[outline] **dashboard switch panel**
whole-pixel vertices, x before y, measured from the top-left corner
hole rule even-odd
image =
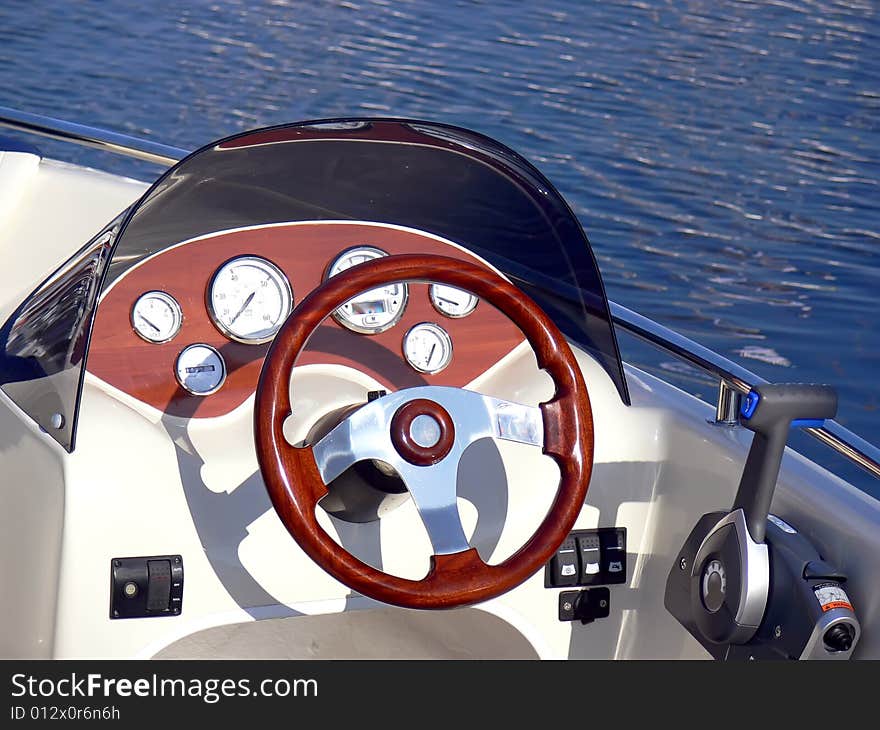
[[[182,557],[179,555],[115,558],[111,562],[110,619],[137,618],[180,615],[182,606],[184,574]]]
[[[571,532],[546,567],[545,574],[545,587],[594,586],[626,583],[627,569],[626,528],[620,527],[590,529]]]

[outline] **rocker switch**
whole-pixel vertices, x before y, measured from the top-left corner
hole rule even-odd
[[[566,586],[577,585],[578,581],[578,558],[575,538],[570,536],[565,540],[557,551],[551,562],[552,575],[551,580],[553,586]]]
[[[583,577],[591,576],[599,573],[600,569],[600,542],[598,534],[589,534],[577,536],[577,545],[583,573]]]
[[[605,555],[607,563],[607,572],[610,574],[618,574],[623,575],[625,571],[626,552],[625,549],[625,540],[624,533],[618,529],[615,533],[606,535]]]
[[[171,563],[167,560],[149,560],[147,564],[148,572],[147,611],[152,612],[163,612],[168,610],[171,596]]]

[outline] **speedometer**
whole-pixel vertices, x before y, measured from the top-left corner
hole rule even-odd
[[[408,286],[403,283],[392,283],[385,286],[365,292],[350,300],[334,311],[333,316],[336,321],[350,330],[365,334],[375,334],[386,330],[393,326],[402,316],[408,300]],[[326,277],[331,278],[340,272],[367,261],[386,256],[386,252],[370,246],[358,246],[342,252],[331,264]]]
[[[207,306],[209,314],[216,327],[225,335],[231,339],[248,344],[257,344],[267,342],[273,338],[289,315],[293,306],[293,294],[288,279],[276,265],[266,259],[255,256],[239,256],[225,263],[215,273],[209,286],[207,297]]]

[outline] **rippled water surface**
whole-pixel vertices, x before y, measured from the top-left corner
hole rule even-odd
[[[772,380],[828,380],[841,391],[840,422],[880,443],[880,304],[880,222],[877,210],[880,179],[880,25],[876,3],[791,0],[748,2],[705,0],[657,2],[446,2],[370,0],[355,2],[154,2],[143,4],[0,1],[0,104],[106,127],[189,149],[238,130],[294,120],[353,114],[412,116],[460,124],[494,136],[527,156],[556,184],[581,219],[600,260],[610,297],[690,336]],[[116,160],[113,169],[144,177],[155,170]],[[87,151],[74,151],[72,159],[107,166],[106,159]],[[71,157],[70,150],[43,142],[45,152]]]

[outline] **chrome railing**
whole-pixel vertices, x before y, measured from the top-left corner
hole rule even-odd
[[[610,302],[612,319],[617,327],[655,346],[694,366],[719,378],[719,386],[716,404],[716,421],[722,423],[736,423],[740,397],[755,386],[769,381],[682,335],[614,302]],[[809,434],[830,447],[874,476],[880,479],[880,450],[876,447],[834,421],[829,419],[822,427],[803,429]]]
[[[23,112],[0,106],[0,125],[12,129],[69,142],[139,159],[162,165],[172,165],[190,153],[184,150],[125,135],[39,115]]]
[[[732,424],[736,423],[741,395],[746,394],[754,386],[768,381],[731,361],[682,335],[614,302],[610,302],[612,319],[617,327],[718,378],[719,386],[716,404],[716,422]],[[32,133],[165,165],[172,165],[187,155],[188,151],[108,131],[15,110],[0,106],[0,125],[28,133]],[[880,479],[880,449],[871,444],[834,421],[827,421],[823,427],[803,429],[808,433],[875,477]]]

